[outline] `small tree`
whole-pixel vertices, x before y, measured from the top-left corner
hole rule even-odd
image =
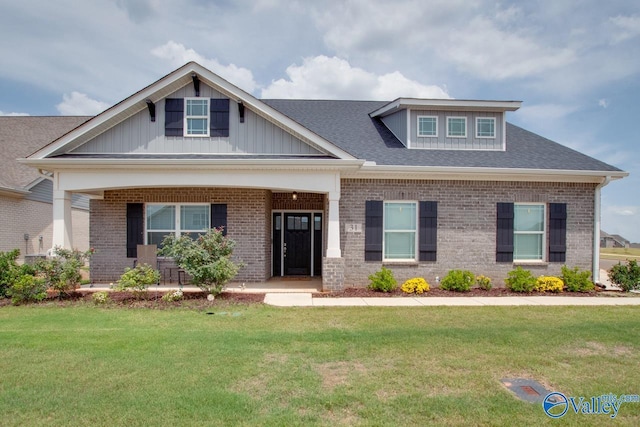
[[[207,293],[214,295],[220,294],[225,284],[235,277],[243,264],[231,261],[235,242],[223,235],[222,228],[212,228],[195,240],[185,234],[178,238],[172,235],[167,236],[163,241],[159,254],[165,256],[173,257],[178,266],[186,271],[191,278],[191,282]]]
[[[640,267],[636,260],[631,259],[627,261],[627,265],[624,265],[619,262],[616,266],[615,264],[608,273],[608,275],[612,283],[619,285],[624,291],[628,292],[635,289],[640,289]]]
[[[83,252],[76,250],[72,250],[56,247],[54,251],[54,256],[47,260],[41,261],[36,264],[36,271],[41,274],[44,279],[44,283],[53,290],[58,291],[60,296],[77,288],[82,279],[81,271],[93,253],[92,249]]]

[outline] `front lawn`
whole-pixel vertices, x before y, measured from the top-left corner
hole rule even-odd
[[[157,310],[72,306],[0,307],[0,425],[138,426],[185,425],[287,425],[396,425],[640,425],[640,403],[624,403],[614,421],[604,415],[578,415],[570,411],[560,420],[551,420],[538,404],[521,402],[502,386],[499,379],[521,377],[534,379],[568,396],[599,396],[603,394],[640,394],[640,312],[637,307],[543,307],[277,308],[260,305],[215,305],[210,308]]]

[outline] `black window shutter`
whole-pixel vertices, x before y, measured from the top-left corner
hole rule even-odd
[[[229,137],[229,106],[230,104],[229,99],[210,99],[210,137]]]
[[[431,201],[421,201],[419,204],[419,261],[437,261],[437,202]]]
[[[514,240],[514,203],[497,203],[497,222],[496,245],[496,262],[513,262]]]
[[[211,204],[211,227],[216,228],[223,227],[222,235],[227,236],[227,204]]]
[[[128,258],[133,258],[137,257],[137,244],[144,244],[144,211],[142,203],[128,203],[126,212],[127,232],[127,243],[126,245]]]
[[[549,203],[549,262],[559,262],[564,263],[566,260],[566,233],[567,207],[566,203]]]
[[[165,101],[165,136],[183,136],[184,116],[184,99],[175,99],[167,98]]]
[[[366,201],[365,206],[365,261],[382,261],[383,227],[383,209],[384,205],[383,201]]]

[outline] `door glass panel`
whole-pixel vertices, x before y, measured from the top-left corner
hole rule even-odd
[[[281,229],[281,217],[282,216],[278,215],[276,216],[275,217],[275,222],[274,226],[276,231],[280,231]]]
[[[314,219],[314,230],[316,231],[320,231],[321,229],[322,220],[321,216],[315,216]]]

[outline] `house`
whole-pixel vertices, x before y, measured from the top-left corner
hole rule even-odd
[[[631,242],[621,236],[616,234],[612,235],[605,232],[601,231],[600,247],[605,248],[630,248]]]
[[[0,251],[4,252],[19,248],[21,252],[20,260],[36,255],[43,255],[53,245],[52,236],[52,224],[53,188],[52,177],[46,174],[41,174],[38,170],[19,163],[17,159],[28,156],[50,142],[90,119],[90,117],[37,117],[25,116],[21,117],[4,116],[0,118],[0,219]],[[86,197],[74,193],[71,205],[71,215],[76,246],[84,251],[89,248],[89,203]]]
[[[192,61],[33,153],[23,162],[54,176],[53,243],[67,247],[76,243],[70,225],[72,195],[79,193],[91,195],[90,242],[96,251],[91,263],[91,279],[96,282],[113,282],[136,257],[138,244],[159,244],[166,233],[195,235],[208,227],[222,226],[237,243],[235,255],[245,263],[238,281],[262,281],[281,276],[321,276],[324,290],[366,285],[368,275],[387,265],[399,280],[423,276],[433,285],[451,269],[464,268],[491,277],[499,284],[516,265],[524,265],[536,274],[559,274],[562,264],[598,271],[601,188],[628,173],[506,122],[506,114],[521,107],[518,101],[441,100],[400,98],[393,101],[259,100]]]

